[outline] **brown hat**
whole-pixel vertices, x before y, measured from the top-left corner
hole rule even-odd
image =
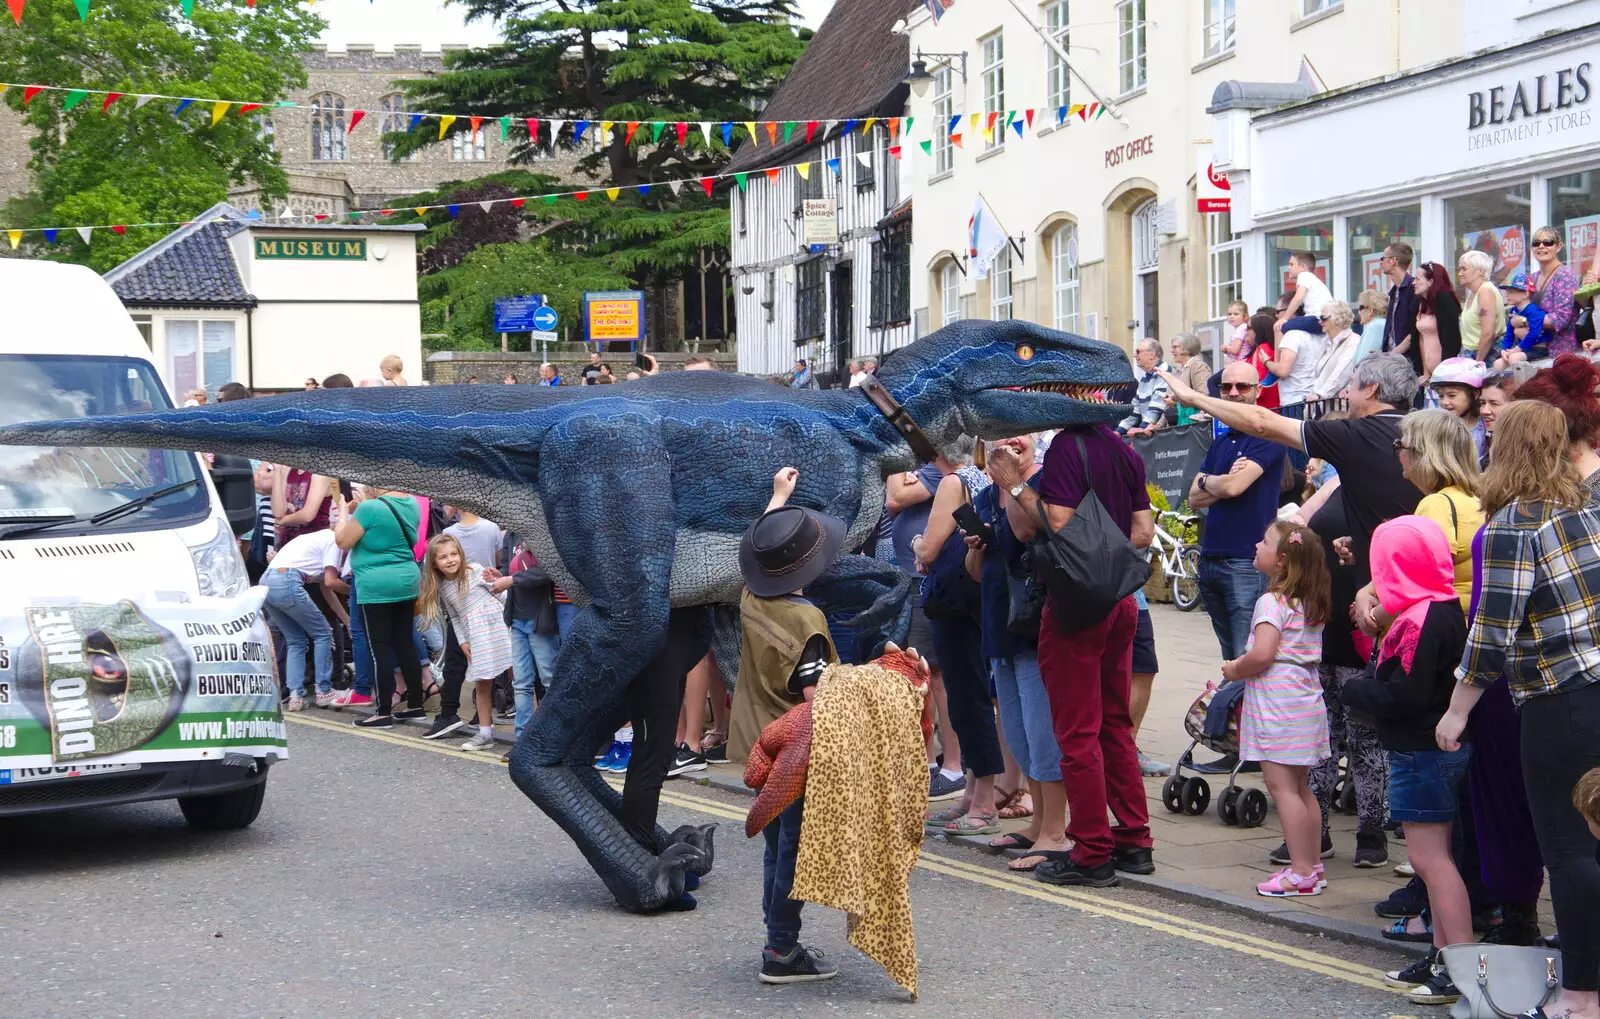
[[[800,507],[786,506],[766,512],[747,528],[740,542],[740,564],[747,588],[758,597],[776,597],[794,592],[814,582],[836,558],[844,540],[847,525],[841,520]]]

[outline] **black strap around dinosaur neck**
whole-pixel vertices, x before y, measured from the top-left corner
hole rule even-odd
[[[889,421],[906,441],[920,462],[928,463],[937,459],[937,451],[906,409],[891,395],[876,377],[869,375],[858,387]]]

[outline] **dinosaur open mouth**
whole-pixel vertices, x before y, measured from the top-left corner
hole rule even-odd
[[[1026,386],[1001,387],[1009,391],[1052,393],[1065,396],[1083,402],[1097,404],[1120,404],[1128,402],[1129,391],[1132,387],[1127,384],[1100,385],[1073,383],[1053,383],[1039,383]]]

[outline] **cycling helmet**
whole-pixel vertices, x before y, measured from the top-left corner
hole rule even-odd
[[[1459,356],[1444,360],[1435,369],[1429,381],[1430,388],[1445,385],[1459,385],[1481,391],[1486,375],[1486,369],[1484,364],[1472,358]]]

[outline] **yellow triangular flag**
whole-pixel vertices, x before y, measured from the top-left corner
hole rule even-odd
[[[212,126],[216,126],[225,115],[232,104],[226,101],[220,101],[213,104],[211,123]]]
[[[600,121],[601,142],[609,144],[610,139],[610,133],[614,123],[613,121]]]
[[[756,125],[754,121],[743,122],[751,138],[752,146],[758,146],[758,141],[756,131]]]
[[[811,165],[810,163],[796,164],[795,169],[802,179],[809,180]]]
[[[429,210],[424,207],[415,207],[411,210],[419,216],[424,216]]]
[[[620,193],[620,188],[613,187],[606,189],[606,193],[609,200],[614,201],[617,199]]]
[[[6,232],[12,249],[16,249],[19,245],[23,232],[22,230],[9,230]]]
[[[439,130],[438,139],[442,140],[450,127],[456,121],[457,117],[453,115],[447,115],[439,117]]]
[[[973,113],[970,118],[971,124],[971,130],[975,133],[978,129],[981,115],[977,113]]]
[[[878,118],[868,118],[861,129],[863,134],[868,134],[877,122]]]

